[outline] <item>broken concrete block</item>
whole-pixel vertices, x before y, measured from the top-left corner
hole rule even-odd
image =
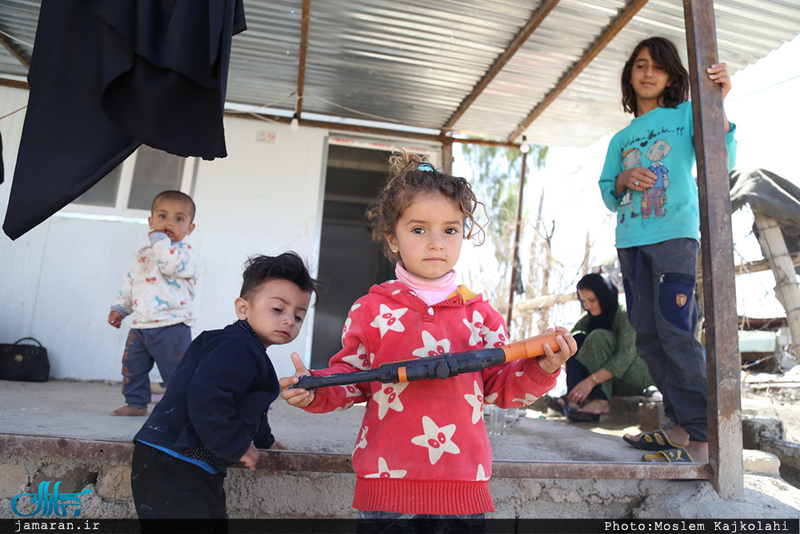
[[[766,441],[780,441],[784,439],[784,429],[781,421],[773,418],[755,417],[745,417],[742,422],[743,447],[746,449],[762,449],[761,444]]]
[[[28,483],[28,472],[23,466],[17,465],[0,465],[0,499],[11,498],[23,492]]]
[[[751,450],[745,449],[743,452],[743,465],[744,471],[748,473],[761,474],[769,476],[780,476],[780,461],[778,457],[772,454],[758,450]]]
[[[130,482],[131,476],[131,467],[128,465],[106,468],[99,474],[97,482],[96,491],[99,496],[106,500],[125,501],[132,499],[132,491]]]

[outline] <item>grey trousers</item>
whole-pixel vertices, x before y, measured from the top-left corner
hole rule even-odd
[[[192,339],[191,328],[183,323],[173,325],[159,328],[145,329],[131,329],[128,336],[122,362],[123,385],[122,390],[126,403],[140,409],[146,408],[151,399],[149,372],[156,363],[165,388]]]
[[[692,239],[675,239],[656,244],[618,250],[630,322],[637,335],[636,346],[664,400],[665,414],[685,430],[693,441],[708,442],[707,368],[704,348],[695,336],[698,320],[698,309],[694,293],[699,243]]]

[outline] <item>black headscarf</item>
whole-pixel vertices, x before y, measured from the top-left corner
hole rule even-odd
[[[599,328],[611,330],[614,318],[618,309],[618,298],[619,292],[617,287],[608,277],[598,273],[590,273],[582,278],[577,285],[577,290],[589,290],[593,292],[597,298],[601,309],[601,314],[597,316],[590,316],[586,332],[587,334],[595,329]]]

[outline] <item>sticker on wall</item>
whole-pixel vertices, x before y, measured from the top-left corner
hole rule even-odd
[[[256,132],[256,143],[276,143],[276,132],[269,132],[261,130]]]

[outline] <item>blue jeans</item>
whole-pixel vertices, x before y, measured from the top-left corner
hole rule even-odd
[[[181,322],[180,324],[160,328],[144,329],[131,329],[128,336],[122,362],[123,385],[122,391],[127,404],[142,409],[146,408],[151,399],[149,373],[155,363],[166,387],[181,358],[191,342],[191,328]]]
[[[704,348],[695,335],[698,322],[698,308],[694,294],[699,244],[694,239],[675,239],[656,244],[618,250],[630,322],[637,335],[636,346],[663,398],[665,414],[680,425],[694,441],[708,442],[707,366]]]
[[[357,534],[451,534],[482,534],[486,533],[485,520],[485,514],[451,515],[404,514],[376,511],[358,511]]]

